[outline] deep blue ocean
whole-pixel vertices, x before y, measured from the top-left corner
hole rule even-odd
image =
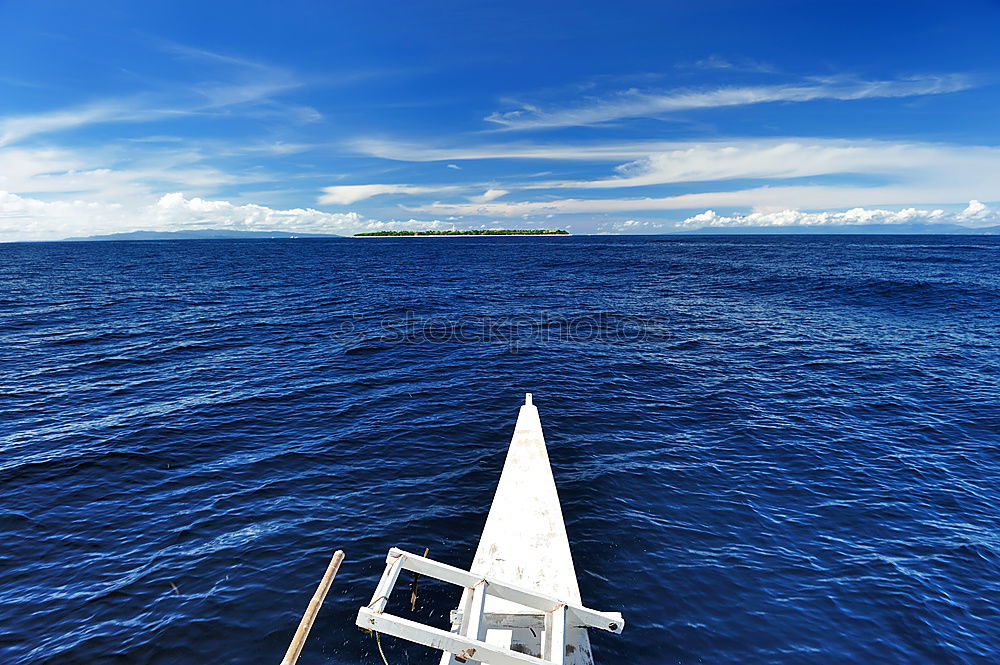
[[[470,565],[524,392],[532,392],[542,419],[586,605],[626,615],[623,635],[591,632],[597,663],[828,664],[997,663],[1000,655],[1000,238],[916,236],[744,236],[160,241],[0,245],[0,662],[6,664],[277,664],[335,548],[348,553],[299,663],[381,664],[373,639],[353,627],[355,611],[370,598],[391,545],[463,567]],[[443,625],[458,590],[422,583],[417,616]],[[438,662],[427,650],[384,638],[390,664]],[[398,611],[408,614],[408,583],[400,581]]]

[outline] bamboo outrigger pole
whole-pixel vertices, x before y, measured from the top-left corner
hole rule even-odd
[[[334,554],[322,579],[302,618],[289,647],[280,665],[294,665],[298,659],[313,623],[345,556],[343,550],[337,550]]]

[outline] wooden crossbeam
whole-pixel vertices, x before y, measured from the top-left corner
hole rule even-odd
[[[401,571],[405,557],[403,556],[390,556],[387,561],[387,566],[374,593],[371,601],[368,606],[378,612],[383,611],[390,595]]]

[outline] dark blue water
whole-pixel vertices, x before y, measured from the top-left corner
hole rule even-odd
[[[0,245],[0,413],[0,663],[277,663],[334,548],[348,554],[300,663],[380,663],[373,639],[352,627],[355,610],[371,596],[388,547],[398,545],[463,567],[470,564],[524,391],[533,391],[545,428],[586,604],[626,614],[624,635],[592,634],[598,665],[625,663],[995,663],[1000,640],[1000,239],[967,237],[571,238],[218,241]],[[427,584],[417,615],[441,623],[456,594]],[[391,664],[437,661],[389,638],[383,640]]]

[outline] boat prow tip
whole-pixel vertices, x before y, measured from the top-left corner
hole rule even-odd
[[[525,393],[525,406],[529,406],[533,404],[532,399],[532,393]]]

